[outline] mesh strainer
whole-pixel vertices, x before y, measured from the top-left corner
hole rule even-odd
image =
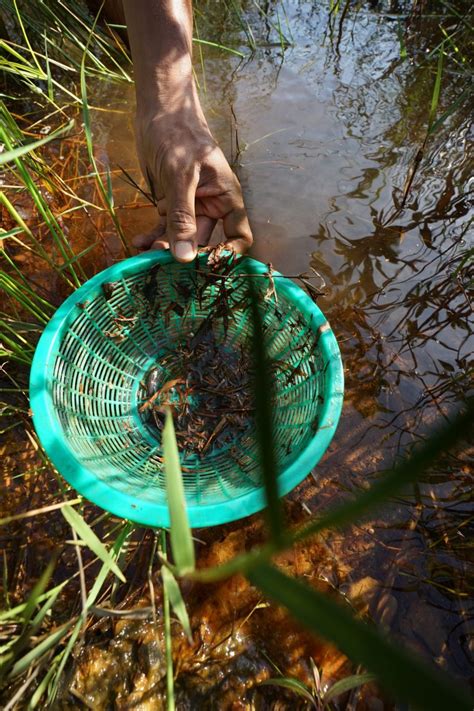
[[[150,526],[169,526],[169,519],[159,431],[150,425],[149,414],[142,408],[148,397],[147,380],[153,371],[158,389],[178,375],[172,356],[180,342],[196,333],[215,308],[222,278],[210,278],[207,254],[190,264],[179,264],[165,251],[149,252],[118,263],[90,279],[64,302],[46,327],[35,352],[30,381],[30,394],[35,428],[50,459],[70,484],[88,499],[116,515]],[[267,266],[247,257],[237,260],[225,282],[227,298],[231,300],[230,317],[213,319],[216,337],[228,350],[248,348],[252,322],[248,299],[248,275],[264,275],[253,280],[261,294],[261,307],[266,348],[275,370],[274,424],[281,496],[291,490],[309,473],[326,449],[334,433],[342,407],[343,373],[338,344],[323,314],[299,286],[274,272],[275,293],[271,288]],[[234,441],[210,448],[204,454],[182,451],[181,458],[185,493],[190,523],[193,527],[221,524],[254,513],[265,506],[253,417],[249,416],[248,426],[236,432]]]

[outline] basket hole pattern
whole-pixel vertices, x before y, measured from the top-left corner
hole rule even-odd
[[[160,443],[152,437],[138,407],[145,397],[143,378],[148,369],[165,355],[172,353],[177,341],[195,331],[214,307],[219,294],[218,286],[212,283],[202,294],[197,288],[199,276],[191,268],[171,264],[166,269],[134,274],[91,294],[76,311],[57,353],[50,385],[53,400],[65,438],[77,460],[110,486],[132,496],[157,503],[166,502],[165,483]],[[278,302],[268,299],[262,309],[266,345],[276,373],[274,420],[278,464],[281,472],[287,468],[314,436],[324,395],[325,364],[317,345],[317,333],[299,317],[294,305],[278,292]],[[218,504],[244,495],[261,486],[254,424],[250,422],[248,427],[231,446],[208,451],[202,458],[184,451],[181,455],[187,504]],[[222,318],[214,321],[216,335],[234,348],[249,338],[252,323],[245,302],[247,292],[244,277],[229,281],[229,303],[235,305],[225,331]],[[165,365],[162,372],[163,383],[174,375]],[[262,279],[262,295],[267,287],[266,279]]]

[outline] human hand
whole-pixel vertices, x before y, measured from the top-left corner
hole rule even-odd
[[[208,244],[217,219],[222,219],[227,244],[237,251],[243,251],[252,243],[252,236],[244,206],[240,184],[212,136],[201,108],[193,76],[192,59],[192,5],[190,0],[122,0],[124,8],[134,67],[137,102],[136,134],[138,155],[142,170],[157,201],[159,220],[157,227],[150,234],[141,236],[135,240],[135,245],[142,249],[169,247],[177,260],[187,262],[193,260],[199,246]]]
[[[147,178],[157,202],[159,217],[158,225],[148,234],[137,236],[134,241],[135,246],[143,250],[169,248],[179,262],[189,262],[195,258],[199,246],[207,246],[217,220],[222,218],[226,243],[237,252],[244,252],[252,244],[252,235],[245,209],[240,185],[238,180],[211,134],[197,99],[188,95],[187,100],[180,102],[180,110],[171,112],[161,111],[151,115],[138,107],[136,127],[138,156],[143,173]]]

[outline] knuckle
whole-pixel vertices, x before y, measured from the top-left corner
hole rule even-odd
[[[197,161],[190,150],[186,150],[186,146],[178,143],[171,143],[164,148],[162,155],[162,163],[165,168],[171,171],[179,170],[181,174],[187,175],[191,175],[194,173],[195,167]]]
[[[239,231],[238,238],[240,242],[245,249],[249,248],[253,243],[253,236],[250,227],[243,226]]]
[[[182,208],[174,208],[169,212],[168,219],[168,223],[171,229],[181,232],[190,233],[195,231],[195,219],[191,212]]]
[[[240,183],[234,175],[234,177],[227,187],[227,194],[230,201],[234,209],[245,211],[244,204],[243,197]]]
[[[211,182],[216,183],[223,182],[222,177],[218,169],[213,163],[209,165],[204,165],[202,170],[201,175],[206,182]]]
[[[250,247],[253,243],[254,239],[252,234],[250,230],[244,234],[242,238],[243,241],[247,247]]]

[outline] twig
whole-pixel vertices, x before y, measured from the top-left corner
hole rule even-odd
[[[10,711],[14,708],[30,685],[34,681],[37,676],[39,672],[43,667],[40,663],[29,676],[10,700],[3,709],[3,711]]]
[[[56,510],[68,505],[72,506],[73,505],[80,503],[83,499],[77,498],[41,508],[32,510],[0,519],[0,525],[5,525],[10,523],[16,521],[31,517]]]

